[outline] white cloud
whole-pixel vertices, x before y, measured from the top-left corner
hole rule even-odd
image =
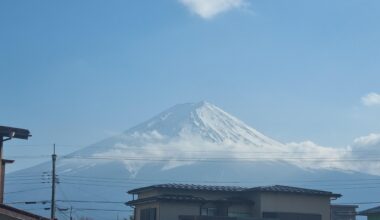
[[[355,147],[373,147],[379,145],[380,145],[380,134],[370,133],[372,134],[366,135],[368,136],[363,136],[355,139],[354,142]]]
[[[363,172],[371,174],[380,176],[380,163],[378,160],[378,155],[380,152],[380,133],[372,133],[368,135],[356,138],[352,146],[350,146],[352,151],[351,158],[360,161],[355,163],[356,170],[359,172]]]
[[[367,106],[380,105],[380,94],[374,93],[370,93],[366,95],[361,98],[363,104]]]
[[[198,162],[207,161],[261,161],[286,162],[307,170],[336,170],[346,172],[359,172],[376,175],[380,176],[380,162],[375,160],[380,150],[380,133],[374,133],[354,139],[352,145],[345,147],[336,147],[322,146],[310,141],[298,142],[293,142],[285,144],[278,143],[232,142],[224,141],[216,143],[206,139],[198,134],[194,134],[190,131],[185,131],[175,138],[170,138],[165,136],[154,130],[155,131],[144,133],[135,133],[119,137],[119,141],[106,151],[96,152],[91,156],[98,157],[109,157],[123,162],[126,167],[133,176],[137,175],[140,169],[146,165],[154,163],[163,170],[173,169],[177,167],[190,165]]]
[[[205,19],[208,19],[213,17],[223,12],[229,11],[229,10],[238,8],[242,8],[246,6],[247,4],[246,0],[178,0],[187,7],[193,12]]]
[[[306,141],[298,143],[294,142],[286,144],[287,151],[295,155],[296,160],[287,161],[302,168],[314,170],[317,169],[340,170],[341,171],[352,171],[356,170],[341,161],[351,155],[347,148],[337,148],[322,146],[316,144],[311,141]]]

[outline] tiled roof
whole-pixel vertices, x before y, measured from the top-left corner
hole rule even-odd
[[[155,185],[134,189],[127,192],[133,194],[148,190],[157,189],[185,190],[194,191],[201,191],[224,192],[251,192],[255,191],[260,192],[272,192],[291,193],[300,194],[315,195],[335,197],[340,197],[340,194],[335,194],[331,192],[318,190],[309,189],[294,187],[278,185],[270,186],[264,186],[249,188],[233,186],[217,186],[205,185],[183,184],[158,184],[160,185]]]
[[[154,189],[178,189],[183,190],[202,191],[212,191],[233,192],[237,192],[246,190],[248,188],[232,186],[218,186],[204,185],[184,184],[160,184],[158,185],[154,185],[146,187],[144,187],[128,191],[128,193],[137,193],[143,191]]]
[[[357,214],[362,215],[363,215],[365,216],[373,214],[380,214],[380,206],[379,206],[369,209],[361,211]]]
[[[177,201],[196,202],[202,202],[206,200],[204,198],[188,195],[158,195],[160,196],[155,196],[139,199],[130,201],[125,204],[130,205],[134,205],[148,202],[159,201]]]
[[[268,192],[272,192],[291,193],[300,194],[317,195],[326,196],[337,197],[341,197],[341,195],[339,194],[335,194],[331,192],[327,191],[325,191],[310,189],[295,187],[279,185],[276,185],[272,186],[263,186],[251,188],[245,191],[249,191]]]

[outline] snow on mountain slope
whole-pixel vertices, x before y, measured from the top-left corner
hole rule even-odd
[[[128,199],[125,192],[136,187],[165,182],[177,182],[207,184],[239,185],[252,186],[268,184],[277,184],[292,185],[331,190],[319,185],[307,185],[293,180],[319,179],[320,178],[345,180],[356,179],[374,179],[369,174],[380,175],[379,163],[358,163],[350,160],[359,158],[355,153],[356,149],[368,148],[367,143],[372,137],[362,137],[353,147],[339,148],[324,147],[308,142],[283,144],[269,138],[217,107],[206,102],[177,105],[149,120],[118,135],[104,140],[66,156],[59,155],[57,165],[57,173],[60,179],[58,190],[59,207],[74,206],[80,216],[87,215],[99,220],[116,219],[109,212],[97,213],[90,211],[83,211],[87,208],[112,209],[123,210],[127,208],[123,203]],[[41,180],[41,174],[51,171],[51,163],[46,163],[7,175],[6,202],[37,200],[50,200],[49,184],[49,177]],[[344,193],[360,200],[362,194],[363,201],[375,193],[362,190],[358,193],[352,191],[342,192],[340,187],[338,193]],[[118,203],[80,204],[67,202],[68,200],[85,201],[109,201]],[[33,207],[36,212],[47,216],[46,205],[38,204]],[[16,203],[19,208],[30,208],[30,206]],[[127,218],[129,213],[124,213]]]
[[[159,161],[164,162],[162,168],[163,170],[205,161],[224,161],[228,160],[243,161],[279,161],[295,165],[303,169],[320,169],[337,170],[348,172],[364,171],[370,174],[380,175],[379,164],[363,165],[354,161],[354,156],[350,147],[340,148],[323,147],[308,141],[300,143],[293,143],[283,144],[269,138],[212,104],[204,102],[176,105],[153,118],[116,136],[105,140],[67,156],[66,159],[71,158],[73,160],[62,160],[59,165],[64,168],[77,162],[76,169],[90,167],[100,163],[106,163],[112,161],[118,161],[123,163],[128,171],[134,175],[146,164]],[[63,172],[73,170],[70,168],[66,168]],[[347,162],[347,160],[353,160],[352,164]]]
[[[274,141],[248,126],[241,121],[225,112],[219,108],[207,102],[202,102],[198,103],[190,103],[177,105],[162,113],[148,121],[125,132],[125,135],[137,133],[157,133],[165,137],[181,137],[190,134],[196,134],[211,142],[220,144],[227,143],[243,143],[254,144],[259,146],[270,145],[280,145],[279,143]]]

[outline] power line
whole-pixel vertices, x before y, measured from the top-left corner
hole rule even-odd
[[[59,185],[58,184],[58,188],[61,193],[61,194],[65,200],[68,200],[66,194],[63,190],[61,186]],[[70,220],[72,219],[72,212],[73,204],[70,202],[69,201],[70,207]],[[77,218],[79,219],[78,215]]]
[[[197,150],[191,151],[187,150],[186,152],[226,152],[255,153],[306,153],[309,151],[288,151],[284,150],[278,151],[252,151],[246,150],[247,151],[238,150],[226,150],[222,149],[224,150],[215,150],[211,151],[207,150]],[[159,148],[152,146],[153,147],[139,146],[123,146],[122,149],[133,149],[140,150],[163,149],[168,148],[164,151],[170,150],[168,151],[175,151],[172,146],[160,146]],[[84,148],[88,147],[95,148],[108,148],[111,146],[109,145],[88,145],[86,146],[74,144],[56,144],[56,148],[63,147],[73,147],[81,149]],[[50,147],[53,145],[50,143],[43,143],[41,144],[18,144],[10,145],[13,147]],[[359,150],[344,148],[330,148],[336,152],[370,152],[377,151],[375,150]],[[287,144],[282,144],[285,145]]]
[[[309,157],[284,157],[279,155],[278,157],[273,156],[271,157],[230,157],[232,158],[225,157],[221,158],[215,157],[207,157],[209,158],[199,157],[198,158],[192,157],[177,158],[175,157],[165,158],[155,157],[157,158],[147,157],[103,157],[81,156],[65,156],[59,159],[62,160],[101,160],[124,161],[139,161],[162,162],[190,162],[213,163],[223,163],[227,162],[232,163],[255,162],[265,161],[284,162],[294,161],[295,162],[328,162],[335,163],[333,162],[346,163],[376,163],[380,162],[380,159],[373,154],[369,157],[336,158],[322,157],[315,158]],[[47,159],[43,161],[46,161],[50,157],[46,156],[8,156],[11,158],[19,160],[28,160]]]
[[[22,190],[16,191],[7,192],[4,194],[11,194],[18,193],[27,192],[41,190],[45,189],[49,189],[51,187],[38,187],[40,188],[35,188]]]
[[[76,203],[93,203],[110,204],[122,204],[126,203],[122,201],[103,201],[97,200],[99,201],[94,200],[96,201],[88,200],[55,200],[58,202]]]
[[[40,200],[38,201],[21,201],[7,202],[4,204],[47,204],[52,202],[48,200]]]
[[[47,148],[52,146],[52,143],[41,143],[39,144],[13,144],[9,145],[13,148],[16,147],[27,147],[38,148],[40,147]],[[84,148],[83,145],[67,144],[56,144],[56,147],[59,148],[63,147],[66,148],[70,147],[71,148]],[[86,147],[91,146],[93,145],[89,145]]]
[[[103,200],[108,201],[109,201],[108,199],[98,194],[97,195],[98,191],[94,192],[95,191],[89,191],[85,190],[88,188],[86,186],[86,189],[83,189],[83,188],[76,185],[70,185],[73,187],[85,194],[92,196],[94,196]]]
[[[62,217],[63,215],[64,219],[70,219],[69,216],[68,217],[66,213],[63,212],[65,211],[59,210],[61,209],[57,207],[58,212],[61,214]]]
[[[183,181],[185,180],[171,179],[134,179],[118,178],[90,177],[80,176],[62,175],[60,183],[64,184],[81,185],[103,186],[116,187],[120,187],[124,188],[128,185],[133,184],[144,184],[162,182],[173,182],[194,183],[194,180]],[[380,178],[370,178],[366,179],[333,179],[305,180],[299,181],[295,180],[291,181],[285,181],[288,183],[304,183],[301,185],[317,185],[312,183],[338,182],[339,183],[332,183],[321,185],[318,187],[325,186],[358,186],[375,185],[379,184]],[[268,181],[222,181],[205,180],[201,181],[195,181],[201,183],[226,184],[231,184],[254,183],[263,183]],[[27,182],[17,182],[12,184],[39,184],[38,179],[32,179]],[[340,182],[351,182],[341,184]],[[50,182],[49,180],[46,182]]]
[[[184,182],[194,182],[194,180],[187,180],[189,181],[174,179],[147,179],[127,178],[103,177],[95,176],[85,176],[67,175],[63,175],[65,174],[59,176],[64,177],[66,177],[82,179],[91,179],[98,180],[96,179],[105,180],[119,180],[132,181],[145,182],[164,181],[171,182],[169,181]],[[297,180],[291,180],[287,182],[302,182],[300,183],[307,182],[322,182],[331,181],[336,182],[357,181],[380,181],[380,178],[357,178],[353,179],[349,178],[351,179],[317,179]],[[245,181],[243,182],[252,183],[258,183],[267,182],[265,181],[261,181],[254,180],[250,181]],[[209,181],[205,180],[207,181],[200,181],[206,183],[208,182],[213,183],[217,183],[221,181],[215,181],[211,180]],[[224,183],[241,183],[241,181],[229,181],[227,182],[221,182]]]
[[[318,186],[344,186],[371,185],[380,185],[380,182],[358,182],[354,183],[328,183],[320,185]],[[99,181],[104,183],[106,184],[98,184],[96,185],[109,186],[114,186],[113,184],[121,183],[128,184],[144,184],[151,183],[164,182],[160,180],[155,180],[157,181],[152,181],[146,182],[148,181],[140,182],[124,182],[104,181]],[[78,182],[66,182],[64,178],[62,182],[61,180],[61,183],[65,183],[84,184],[91,183],[94,181],[92,180],[67,180],[70,181],[80,181]],[[226,184],[235,183],[235,184],[242,183],[248,183],[248,181],[231,182],[217,181],[213,181],[212,183]],[[187,181],[185,182],[189,182],[193,183],[198,181]],[[308,183],[310,184],[305,184],[308,185],[316,185],[312,183]],[[172,182],[182,182],[180,181],[169,181]],[[114,185],[117,186],[125,186],[123,185]],[[201,181],[199,182],[203,182],[205,181]],[[323,182],[325,181],[321,181],[319,182]],[[99,182],[98,179],[97,182]]]
[[[85,184],[91,181],[91,184],[95,181],[99,184],[92,184],[92,185],[109,186],[121,187],[125,187],[125,185],[116,185],[119,184],[138,184],[155,183],[164,181],[169,182],[195,182],[192,180],[187,181],[175,179],[142,179],[120,178],[105,177],[87,176],[61,175],[61,182],[64,182],[68,184]],[[356,183],[342,184],[345,185],[360,185],[379,184],[375,181],[380,181],[380,178],[368,178],[366,179],[331,179],[305,180],[299,181],[295,180],[286,182],[304,183],[308,183],[327,182],[325,181],[334,182],[348,182],[346,181],[355,182],[360,182]],[[11,179],[12,184],[40,184],[39,180],[38,175],[19,175],[9,179]],[[252,183],[267,182],[265,181],[222,181],[205,180],[201,181],[196,182],[209,183],[220,183],[231,184]],[[43,181],[50,182],[51,176],[48,175]],[[98,183],[111,183],[109,184],[100,184]],[[330,184],[326,186],[336,185],[334,184]],[[12,182],[13,181],[17,183]]]
[[[104,209],[88,208],[75,208],[75,210],[84,211],[103,211],[118,212],[133,212],[133,210],[129,210],[113,209]]]
[[[120,201],[110,201],[92,200],[56,200],[56,202],[67,203],[85,203],[102,204],[123,204],[126,202]],[[22,201],[8,202],[5,204],[49,204],[52,202],[49,200],[40,200],[38,201]]]
[[[7,180],[8,178],[12,178],[27,177],[36,177],[36,174],[32,175],[34,174],[26,174],[28,175],[22,174],[12,174],[9,176],[7,176]],[[38,173],[38,176],[42,174]],[[46,174],[49,175],[51,174]],[[44,173],[46,173],[45,171]]]
[[[103,184],[99,184],[83,183],[67,182],[62,182],[59,184],[77,185],[81,185],[94,186],[109,187],[113,187],[126,188],[126,186],[124,185],[113,185],[107,184],[109,185]]]
[[[184,162],[243,162],[266,161],[285,161],[290,160],[318,162],[380,162],[380,158],[366,158],[354,159],[356,158],[350,159],[343,159],[323,157],[314,158],[308,157],[294,157],[290,158],[282,157],[278,158],[274,157],[237,157],[227,158],[229,157],[219,158],[216,157],[212,158],[190,158],[192,157],[184,158],[168,158],[158,157],[154,158],[150,157],[121,157],[91,156],[87,157],[83,156],[64,156],[63,159],[77,159],[82,160],[80,159],[89,160],[114,160],[137,161],[142,161],[165,162],[171,161]]]

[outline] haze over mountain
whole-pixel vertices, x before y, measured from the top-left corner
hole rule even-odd
[[[108,210],[118,210],[124,216],[130,215],[123,203],[129,199],[125,192],[135,187],[165,182],[177,182],[226,185],[242,185],[287,184],[325,189],[342,190],[342,186],[333,181],[343,181],[348,182],[354,179],[374,180],[374,175],[380,175],[380,163],[362,152],[370,148],[365,137],[355,140],[354,145],[340,148],[322,147],[309,141],[284,144],[273,140],[212,104],[205,102],[176,105],[153,118],[122,133],[65,156],[59,156],[57,167],[60,183],[58,187],[58,203],[60,207],[73,206],[79,216],[90,216],[96,219],[114,219],[114,215],[110,216]],[[13,202],[29,200],[40,201],[50,200],[49,186],[50,176],[44,172],[51,172],[51,163],[46,163],[7,175],[6,202]],[[356,201],[369,198],[352,191],[348,191],[344,194],[355,197]],[[47,215],[42,208],[47,206],[40,203],[34,205],[35,211]],[[107,209],[94,214],[94,209]],[[363,192],[371,189],[366,187],[359,192]],[[368,182],[369,187],[374,183]],[[25,205],[16,203],[24,208]],[[348,197],[347,201],[354,201]]]

